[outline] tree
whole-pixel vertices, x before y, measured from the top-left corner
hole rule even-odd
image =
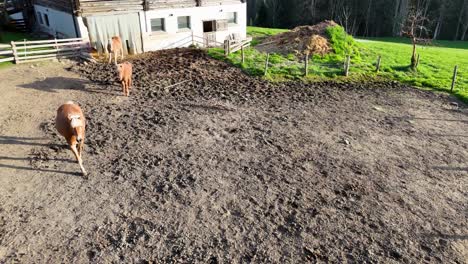
[[[372,10],[373,0],[369,0],[368,2],[366,14],[365,27],[364,37],[365,36],[369,36],[369,30],[371,14]]]
[[[464,11],[462,15],[463,19],[461,19],[460,25],[461,31],[461,35],[460,40],[464,41],[468,30],[468,1],[466,0],[465,0],[463,4],[462,9]]]
[[[463,16],[465,12],[465,10],[468,4],[468,0],[464,0],[459,11],[457,26],[454,38],[454,40],[458,40],[460,28],[462,26],[463,22]]]
[[[415,8],[411,9],[402,27],[401,35],[411,39],[413,47],[412,55],[411,60],[411,68],[416,69],[418,62],[416,56],[417,56],[416,49],[417,44],[420,39],[418,39],[418,36],[426,35],[428,33],[428,29],[424,26],[426,22],[429,22],[429,19],[423,15],[423,10]]]
[[[247,0],[249,21],[253,20],[254,25],[267,27],[292,28],[300,25],[315,24],[324,20],[333,20],[343,25],[350,34],[362,36],[382,37],[393,36],[401,36],[403,26],[411,9],[421,10],[422,16],[429,19],[422,25],[429,29],[435,39],[459,40],[468,38],[468,0]],[[417,38],[427,37],[423,31],[418,31]]]
[[[268,19],[268,9],[263,2],[264,1],[260,1],[260,5],[259,5],[257,13],[255,17],[255,25],[263,27],[267,27],[270,25]]]
[[[440,5],[438,12],[439,13],[436,26],[434,31],[433,38],[434,40],[437,39],[441,31],[443,21],[444,21],[446,14],[447,6],[445,2],[442,2]]]
[[[266,8],[270,11],[273,28],[274,27],[276,28],[279,27],[279,16],[281,12],[281,0],[264,0],[265,2],[264,4]]]
[[[395,36],[401,33],[401,29],[402,22],[404,19],[408,14],[409,3],[408,0],[396,0],[395,3],[395,8],[393,20],[393,33]]]

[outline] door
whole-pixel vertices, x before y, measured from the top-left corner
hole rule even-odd
[[[216,41],[216,22],[215,20],[211,20],[209,21],[203,21],[204,43],[205,47],[210,47],[215,45]]]
[[[107,47],[112,36],[121,36],[124,52],[124,53],[137,54],[142,52],[142,45],[140,21],[138,13],[133,13],[131,14],[127,14],[107,16],[91,16],[85,17],[85,22],[88,29],[91,45],[97,50],[99,54],[107,53]]]

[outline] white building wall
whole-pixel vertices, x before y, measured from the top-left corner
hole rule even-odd
[[[40,24],[38,19],[38,25],[42,31],[46,32],[54,36],[58,33],[58,36],[62,38],[72,38],[77,37],[74,24],[73,17],[71,14],[38,5],[34,5],[36,18],[39,12],[42,17],[42,24]],[[45,20],[44,16],[47,13],[49,21],[49,26],[47,26]]]
[[[237,12],[237,24],[228,24],[228,31],[216,31],[216,41],[222,43],[230,33],[238,33],[242,38],[246,38],[247,14],[246,3],[238,3],[240,4],[199,7],[174,9],[168,9],[156,10],[144,12],[140,12],[140,20],[143,42],[143,51],[149,51],[182,46],[189,46],[191,43],[192,30],[195,36],[204,37],[203,26],[203,21],[227,19],[228,13],[233,12]],[[165,18],[165,32],[151,32],[151,18]],[[178,31],[178,25],[177,18],[180,16],[190,16],[191,24],[191,30]],[[201,41],[203,39],[195,38]]]
[[[76,17],[77,22],[78,30],[81,36],[80,37],[84,39],[89,41],[89,32],[87,27],[84,22],[83,17]]]

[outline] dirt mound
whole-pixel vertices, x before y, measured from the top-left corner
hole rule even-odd
[[[318,35],[312,35],[306,44],[304,54],[309,54],[309,55],[313,54],[324,55],[330,51],[330,48],[328,44],[328,40],[325,38]]]
[[[329,40],[326,31],[327,27],[337,26],[338,24],[333,21],[325,21],[318,24],[311,26],[300,26],[295,28],[290,31],[278,34],[265,39],[262,44],[257,45],[256,48],[263,52],[276,53],[287,55],[288,54],[293,53],[297,55],[302,54],[307,48],[307,46],[310,42],[311,38],[315,35],[321,36],[323,38]],[[331,50],[328,42],[326,46],[327,52]]]

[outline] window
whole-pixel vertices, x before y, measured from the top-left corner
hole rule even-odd
[[[182,17],[178,17],[178,28],[179,30],[184,29],[189,29],[191,28],[190,21],[190,17],[188,16],[180,16]]]
[[[49,27],[50,26],[49,21],[48,15],[46,14],[44,14],[44,18],[46,26]]]
[[[151,19],[151,31],[154,32],[158,32],[165,31],[165,19],[163,18],[154,18],[156,19]]]
[[[216,31],[216,21],[212,20],[214,21],[203,21],[203,32],[205,32],[203,33],[212,32]]]
[[[228,15],[228,23],[231,24],[237,24],[237,12],[229,12]]]
[[[42,14],[39,12],[37,12],[37,18],[40,24],[41,24],[45,23],[43,21]]]

